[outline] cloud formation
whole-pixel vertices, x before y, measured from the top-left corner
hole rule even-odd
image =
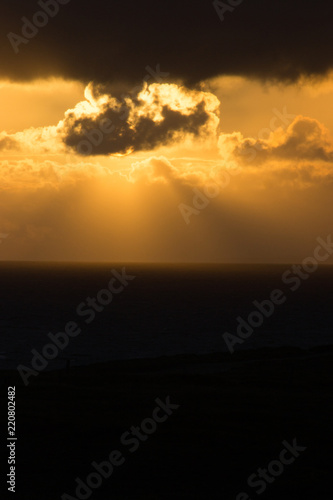
[[[65,144],[82,155],[88,154],[92,155],[127,154],[137,151],[150,151],[159,146],[177,142],[187,136],[202,137],[209,134],[215,134],[219,122],[218,113],[219,101],[212,93],[190,90],[174,84],[145,84],[142,89],[133,95],[126,96],[121,101],[110,94],[103,93],[103,89],[89,85],[85,91],[86,100],[77,104],[75,108],[67,111],[64,120],[58,124],[58,130],[62,137]]]
[[[8,133],[4,131],[0,133],[0,151],[5,153],[11,151],[18,152],[22,152],[27,155],[32,154],[36,154],[57,153],[61,152],[61,143],[59,139],[57,128],[56,126],[51,126],[47,127],[33,127],[14,133]],[[62,151],[66,151],[64,147]]]
[[[195,90],[190,90],[177,84],[145,84],[133,93],[121,96],[108,93],[110,89],[100,85],[89,84],[85,90],[85,100],[77,103],[75,107],[66,111],[63,119],[56,125],[44,127],[33,127],[14,133],[0,132],[0,152],[22,152],[27,155],[42,154],[63,154],[70,152],[83,156],[110,155],[121,156],[140,151],[151,151],[161,146],[173,145],[180,141],[184,142],[189,138],[194,138],[199,142],[211,137],[215,137],[219,123],[219,100],[212,93]]]
[[[225,13],[222,23],[211,1],[203,0],[170,0],[166,7],[153,0],[142,0],[135,2],[124,2],[112,0],[96,0],[93,4],[87,0],[71,1],[42,0],[31,2],[24,0],[3,0],[1,7],[0,30],[3,42],[0,47],[1,68],[0,77],[20,80],[40,77],[57,76],[84,81],[137,83],[143,76],[147,65],[160,64],[163,70],[169,72],[172,79],[194,84],[202,80],[221,75],[239,75],[264,79],[275,79],[283,81],[294,81],[302,75],[323,75],[333,67],[333,55],[331,49],[333,42],[333,12],[330,0],[320,0],[315,3],[302,0],[261,0],[243,1],[233,10]],[[29,30],[27,23],[32,22],[36,13],[44,10],[40,3],[59,6],[57,15],[49,17],[46,26],[29,29],[38,33],[31,37],[24,36]],[[17,55],[6,35],[11,32],[26,39],[19,45]]]
[[[111,174],[107,169],[85,162],[71,166],[49,161],[10,161],[0,163],[0,222],[1,232],[10,234],[1,249],[0,259],[40,260],[125,261],[171,261],[184,262],[189,256],[194,261],[230,262],[271,261],[277,262],[294,261],[304,258],[305,245],[311,245],[318,232],[328,234],[331,229],[331,213],[333,176],[328,163],[326,172],[319,166],[309,163],[291,168],[281,162],[268,168],[256,167],[245,168],[227,184],[225,174],[228,169],[217,162],[210,167],[207,162],[192,162],[189,158],[181,162],[160,156],[155,156],[133,164],[127,175]],[[186,225],[179,208],[180,203],[194,207],[194,198],[209,192],[215,192],[191,218],[191,223]],[[205,189],[209,183],[216,182],[220,189]]]
[[[298,115],[286,130],[279,128],[270,134],[267,139],[244,138],[241,133],[225,134],[221,135],[219,139],[219,145],[221,152],[227,159],[236,161],[244,166],[248,165],[268,163],[273,161],[291,161],[295,162],[313,161],[329,163],[333,163],[333,143],[328,130],[318,120]]]

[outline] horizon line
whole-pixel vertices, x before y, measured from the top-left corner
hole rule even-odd
[[[253,266],[258,265],[265,266],[269,265],[276,266],[284,265],[288,266],[297,265],[302,265],[301,261],[286,262],[288,261],[278,262],[230,262],[216,261],[212,262],[202,261],[127,261],[110,261],[104,260],[100,261],[88,260],[21,260],[4,260],[0,259],[0,264],[53,264],[86,265],[144,265],[187,266],[195,265],[196,266],[219,266],[217,265],[226,266]],[[323,263],[318,264],[318,267],[329,267],[333,266],[333,263]]]

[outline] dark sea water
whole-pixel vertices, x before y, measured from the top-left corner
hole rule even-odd
[[[76,322],[81,331],[54,359],[49,361],[47,369],[63,368],[70,359],[72,366],[115,359],[127,359],[166,356],[177,354],[203,354],[229,351],[222,336],[226,331],[235,335],[239,316],[245,319],[256,309],[252,302],[267,300],[274,289],[280,289],[285,299],[284,303],[275,307],[274,313],[263,321],[243,343],[234,345],[236,350],[266,347],[295,346],[306,349],[312,346],[333,345],[333,286],[333,266],[321,267],[307,278],[298,280],[298,289],[294,291],[290,289],[297,282],[283,283],[282,276],[292,265],[187,265],[153,265],[125,264],[126,272],[135,277],[121,293],[114,295],[111,302],[87,324],[88,314],[79,316],[76,308],[89,297],[94,298],[101,289],[105,289],[112,276],[112,269],[120,270],[125,266],[110,264],[48,264],[4,263],[0,265],[0,365],[2,369],[14,368],[19,364],[30,366],[33,348],[40,352],[49,342],[48,333],[63,332],[67,322]]]

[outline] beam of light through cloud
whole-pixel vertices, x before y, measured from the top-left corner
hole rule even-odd
[[[2,232],[10,235],[2,249],[1,258],[59,260],[118,260],[185,261],[190,254],[193,261],[284,261],[298,258],[311,240],[310,233],[328,231],[331,222],[327,208],[330,202],[333,185],[332,164],[333,143],[325,125],[325,113],[311,119],[313,107],[308,109],[309,115],[299,115],[282,128],[273,127],[264,135],[258,132],[269,125],[273,117],[272,108],[283,110],[285,95],[279,97],[275,88],[273,98],[259,106],[260,88],[248,81],[230,79],[215,93],[209,81],[192,90],[181,83],[145,84],[130,95],[120,95],[126,89],[110,84],[92,83],[86,87],[84,98],[76,96],[84,89],[74,86],[71,94],[61,98],[63,112],[57,111],[47,123],[43,114],[33,127],[13,130],[9,127],[0,133],[0,177],[1,181],[0,220]],[[178,208],[179,204],[193,205],[194,192],[213,191],[217,184],[220,188],[218,196],[214,197],[198,217],[193,217],[189,226],[185,225]],[[89,155],[79,154],[78,145],[82,140],[88,140],[94,130],[100,130],[102,120],[109,120],[115,126],[111,133],[104,133],[102,141],[96,145],[92,143]],[[249,104],[260,116],[249,130],[242,124],[251,120],[250,107],[235,109],[235,100],[241,88],[243,94],[250,90]],[[294,112],[303,106],[292,108],[290,99],[294,90],[284,87],[288,95],[287,112]],[[329,89],[327,82],[321,91],[309,99],[318,102]],[[232,108],[228,109],[228,91],[233,93]],[[229,115],[228,133],[224,131],[225,115]],[[234,111],[235,117],[236,128],[229,120]],[[249,162],[251,149],[255,151],[255,159]],[[26,88],[20,100],[30,97]],[[49,104],[52,109],[52,93],[48,92]],[[240,170],[236,177],[229,174],[236,169]],[[17,92],[23,92],[22,85],[16,85]],[[269,245],[270,251],[265,254],[265,245]]]

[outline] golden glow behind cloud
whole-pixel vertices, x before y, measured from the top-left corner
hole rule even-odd
[[[219,100],[211,93],[186,89],[176,84],[153,84],[149,85],[145,83],[141,89],[132,95],[125,96],[121,101],[112,95],[104,93],[102,89],[89,85],[85,91],[86,101],[79,102],[74,108],[67,111],[64,120],[58,124],[58,131],[69,148],[75,149],[79,154],[102,155],[121,155],[139,151],[149,151],[161,146],[185,140],[189,135],[199,138],[215,133],[219,122],[217,114],[219,106]]]
[[[327,100],[333,100],[333,79],[313,85],[318,89],[311,94],[309,82],[303,82],[303,88],[267,86],[263,89],[259,84],[237,77],[226,77],[202,83],[202,90],[190,90],[181,85],[169,84],[145,85],[135,94],[122,99],[91,85],[86,88],[84,101],[78,95],[80,86],[70,83],[37,82],[27,86],[4,83],[0,89],[0,102],[10,93],[27,102],[27,116],[21,116],[17,123],[28,123],[33,109],[28,105],[29,95],[38,112],[34,126],[6,127],[0,134],[0,177],[1,181],[0,216],[0,232],[10,234],[1,248],[0,258],[56,260],[249,261],[283,261],[302,258],[317,236],[330,233],[333,180],[332,169],[333,145],[329,130],[332,119]],[[106,118],[112,121],[116,129],[86,156],[78,153],[77,145]],[[194,196],[218,185],[219,195],[209,199],[205,209],[192,216],[190,225],[186,225],[179,209],[180,203],[193,207]],[[42,89],[42,100],[48,95],[48,110],[45,116],[38,100],[38,89]],[[280,118],[285,107],[291,117],[288,123]]]

